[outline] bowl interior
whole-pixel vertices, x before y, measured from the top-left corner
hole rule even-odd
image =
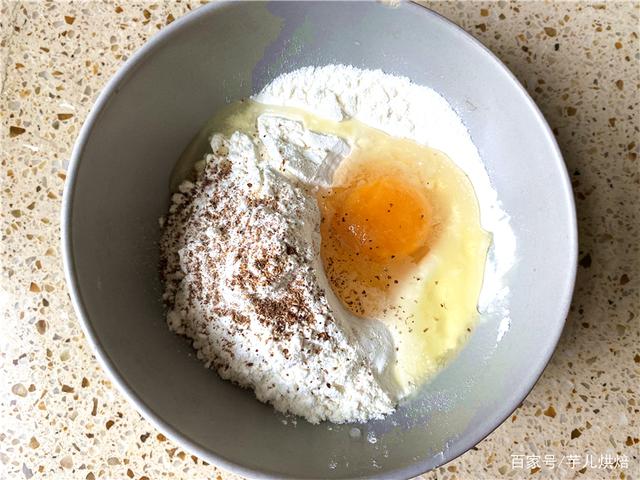
[[[458,28],[429,11],[410,3],[393,8],[374,3],[241,3],[208,5],[169,27],[126,64],[102,94],[80,136],[71,166],[63,215],[63,247],[73,300],[98,357],[139,410],[165,433],[210,462],[253,476],[321,478],[412,476],[450,460],[478,442],[510,414],[528,392],[546,364],[561,331],[573,284],[576,248],[574,208],[564,165],[547,125],[519,85],[493,56]],[[302,420],[293,423],[254,399],[253,395],[219,379],[196,359],[189,345],[166,328],[160,297],[161,289],[158,274],[158,219],[168,209],[170,172],[183,148],[210,115],[227,102],[254,93],[279,74],[301,66],[341,63],[403,75],[442,94],[461,115],[479,150],[515,230],[518,260],[509,277],[511,324],[499,342],[501,317],[484,316],[465,349],[418,396],[386,419],[359,426],[361,436],[349,435],[353,425],[311,425]]]

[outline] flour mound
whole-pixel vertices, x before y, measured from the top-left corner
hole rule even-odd
[[[173,197],[161,244],[164,261],[163,273],[166,283],[165,300],[168,306],[167,321],[171,329],[192,339],[199,358],[225,378],[254,390],[258,399],[272,404],[277,410],[303,416],[313,424],[326,419],[336,423],[351,421],[361,422],[380,417],[394,409],[394,402],[375,379],[367,358],[354,346],[358,344],[348,325],[341,325],[333,314],[316,276],[320,244],[319,231],[320,215],[314,198],[297,181],[259,160],[261,145],[247,135],[236,132],[229,138],[216,134],[212,140],[213,154],[208,156],[203,170],[195,183],[185,182]]]

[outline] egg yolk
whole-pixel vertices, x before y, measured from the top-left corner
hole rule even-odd
[[[429,233],[430,208],[426,195],[411,185],[393,178],[383,177],[359,184],[345,190],[333,216],[332,223],[333,232],[347,250],[378,262],[384,262],[396,258],[409,257],[424,246]]]
[[[436,236],[434,214],[428,191],[422,182],[416,181],[406,169],[395,168],[391,162],[373,161],[367,158],[358,163],[358,157],[347,173],[347,183],[341,183],[318,196],[322,215],[321,231],[322,239],[321,253],[327,277],[334,291],[348,309],[355,315],[367,318],[376,318],[382,313],[395,291],[429,249],[429,244]]]

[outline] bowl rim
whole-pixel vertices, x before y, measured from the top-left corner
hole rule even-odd
[[[283,472],[273,472],[247,467],[210,450],[161,418],[137,393],[120,372],[102,344],[91,322],[83,301],[76,273],[72,239],[72,215],[77,175],[85,148],[103,109],[122,84],[142,63],[173,36],[212,12],[233,7],[236,1],[226,0],[202,6],[186,14],[156,34],[128,59],[107,82],[89,112],[74,145],[68,167],[61,208],[61,244],[63,267],[69,292],[73,306],[86,338],[102,368],[124,396],[147,421],[173,441],[213,465],[243,476],[262,479],[281,478],[295,478]],[[571,260],[571,268],[566,274],[555,329],[549,332],[549,340],[533,365],[527,378],[521,380],[494,415],[476,424],[462,437],[457,438],[437,460],[430,458],[379,474],[374,474],[359,478],[381,479],[386,478],[410,478],[434,469],[455,459],[479,443],[501,425],[518,407],[534,387],[552,357],[563,329],[572,299],[577,270],[578,242],[577,218],[573,193],[567,168],[554,135],[540,110],[526,90],[504,63],[482,43],[462,28],[442,15],[411,0],[398,8],[408,8],[420,15],[426,15],[446,25],[454,35],[459,35],[489,57],[510,82],[521,94],[553,151],[553,160],[562,179],[563,208],[567,208],[569,220],[567,243]]]

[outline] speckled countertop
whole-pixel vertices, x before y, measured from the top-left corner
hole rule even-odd
[[[105,82],[134,51],[166,25],[198,5],[196,1],[158,3],[4,2],[0,6],[0,311],[0,478],[76,478],[81,479],[234,478],[179,448],[148,424],[110,384],[87,346],[66,292],[59,249],[59,211],[66,167],[73,142],[90,107]],[[576,291],[567,324],[553,359],[535,388],[512,417],[470,452],[423,478],[639,478],[640,265],[639,98],[640,84],[639,3],[507,2],[427,3],[457,23],[489,46],[513,71],[543,110],[562,148],[575,189],[580,233],[580,255]]]

